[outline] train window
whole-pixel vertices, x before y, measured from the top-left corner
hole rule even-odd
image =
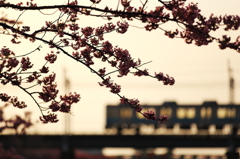
[[[234,108],[218,108],[217,113],[217,117],[220,118],[235,118],[236,116],[236,109]]]
[[[208,110],[206,112],[206,116],[207,118],[211,118],[212,113],[212,109],[209,107],[205,110]]]
[[[177,111],[177,118],[181,119],[185,118],[186,114],[185,116],[186,112],[185,108],[178,108]]]
[[[225,108],[218,108],[217,111],[217,117],[220,118],[226,118],[227,116],[227,109]]]
[[[234,108],[230,109],[232,108],[228,108],[228,112],[226,113],[228,113],[228,117],[231,118],[235,118],[236,116],[236,109]]]
[[[194,118],[196,114],[195,108],[188,108],[186,113],[186,117],[190,119]]]
[[[143,107],[142,112],[148,112],[146,111],[151,110],[155,112],[156,114],[156,112],[154,107],[150,107],[148,108],[144,108]],[[144,119],[143,115],[139,113],[137,113],[137,118],[142,119]]]
[[[203,107],[202,109],[201,107],[200,114],[201,118],[211,118],[212,113],[212,109],[209,107],[207,108]]]
[[[165,115],[169,117],[173,116],[172,115],[172,110],[169,106],[168,108],[164,107],[160,109],[160,114]]]
[[[196,112],[195,108],[178,108],[177,111],[177,117],[180,119],[186,118],[190,119],[195,118]]]
[[[131,118],[132,116],[132,112],[131,108],[121,108],[120,111],[120,117],[123,118]]]
[[[201,118],[205,118],[206,114],[206,112],[205,114],[206,110],[205,107],[202,107],[200,111],[200,114]]]
[[[112,118],[119,117],[119,110],[118,112],[119,108],[117,107],[108,107],[107,110],[107,116],[108,118]]]

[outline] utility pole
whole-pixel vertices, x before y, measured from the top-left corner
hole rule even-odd
[[[71,145],[69,138],[70,132],[70,115],[69,113],[65,113],[65,122],[64,127],[65,129],[62,142],[62,151],[61,158],[64,159],[73,159],[74,157],[74,153],[72,148]],[[68,77],[67,78],[66,68],[63,68],[64,84],[65,90],[65,94],[69,94],[70,88],[70,81]]]
[[[232,105],[234,104],[234,81],[233,74],[232,71],[233,73],[231,66],[230,68],[230,63],[228,59],[228,69],[229,83],[229,104]]]
[[[234,124],[233,123],[231,130],[232,128],[231,133],[229,139],[229,145],[227,153],[226,152],[227,159],[237,159],[239,158],[239,154],[240,153],[236,152],[237,144],[236,146],[237,130],[237,126]],[[230,67],[230,63],[228,59],[228,69],[229,85],[229,105],[234,105],[234,81],[232,68]]]
[[[66,68],[64,68],[63,71],[64,79],[65,93],[65,94],[69,94],[70,90],[70,81],[68,77],[67,78]],[[69,113],[65,113],[65,135],[70,135],[70,115]]]

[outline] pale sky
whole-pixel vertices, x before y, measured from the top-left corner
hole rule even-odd
[[[239,63],[240,59],[240,54],[230,49],[220,50],[215,42],[207,46],[198,47],[193,44],[189,45],[185,44],[183,39],[168,39],[161,30],[148,32],[143,29],[139,29],[131,27],[126,34],[110,34],[105,37],[113,44],[128,50],[135,59],[139,58],[144,62],[153,61],[142,68],[148,68],[150,73],[159,72],[167,73],[175,78],[176,82],[175,86],[166,86],[154,79],[147,77],[142,78],[131,76],[113,80],[122,86],[121,94],[129,98],[138,98],[142,104],[161,104],[165,101],[173,100],[180,104],[201,104],[207,100],[214,100],[221,104],[225,104],[229,103],[229,88],[227,66],[227,62],[229,59],[235,81],[235,103],[240,105],[240,67]],[[101,79],[88,71],[85,67],[80,64],[68,59],[64,55],[60,55],[56,64],[51,69],[57,73],[57,77],[60,91],[64,93],[62,68],[66,67],[68,76],[71,81],[71,91],[80,93],[81,97],[81,101],[77,104],[73,106],[71,120],[71,132],[75,134],[82,133],[100,133],[104,131],[105,123],[105,109],[107,104],[118,104],[119,100],[118,96],[110,93],[108,89],[98,85]],[[207,17],[212,13],[219,15],[231,14],[235,15],[240,13],[239,9],[240,1],[238,0],[221,1],[213,0],[210,1],[206,0],[197,1],[189,0],[186,2],[198,2],[198,6]],[[25,111],[33,111],[33,120],[37,120],[40,115],[39,109],[34,104],[31,99],[20,90],[9,87],[0,86],[1,92],[9,92],[9,95],[17,95],[29,104],[28,108],[21,110],[14,108],[8,109],[8,114],[22,113]],[[30,130],[33,133],[64,133],[64,120],[63,115],[59,113],[60,123],[43,125],[40,123]],[[34,23],[34,27],[40,27],[44,25],[44,21],[53,19],[60,14],[56,14],[52,16],[45,16],[39,13],[25,12],[19,20],[23,20],[25,25]],[[48,47],[41,43],[24,43],[24,45],[14,45],[15,54],[23,54],[32,50],[41,44],[43,47],[41,52],[33,55],[35,59],[43,58],[44,54],[40,53],[48,53]],[[104,21],[87,17],[80,17],[79,26],[98,26],[105,23]],[[218,32],[213,34],[219,37],[225,34],[231,35],[234,39],[240,34],[240,30],[233,32]],[[0,35],[1,46],[13,46],[5,40],[6,36]],[[10,18],[17,18],[17,14],[1,8],[0,12],[4,11]],[[163,26],[164,29],[178,27],[173,23]],[[48,1],[53,4],[63,4],[65,1]],[[102,0],[103,6],[107,3],[109,4],[110,0]],[[156,0],[148,7],[158,4]],[[41,66],[43,62],[34,64]],[[134,21],[131,25],[138,25]],[[51,14],[52,11],[45,11]]]

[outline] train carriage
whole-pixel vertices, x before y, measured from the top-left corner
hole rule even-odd
[[[161,114],[167,115],[169,118],[169,120],[163,124],[159,124],[156,122],[147,120],[140,114],[135,112],[135,110],[126,105],[121,104],[117,106],[107,106],[107,111],[106,128],[114,127],[119,129],[124,128],[131,128],[133,124],[137,128],[139,128],[141,124],[149,125],[154,124],[157,129],[160,125],[164,125],[169,129],[174,127],[175,124],[179,124],[181,129],[189,129],[192,124],[196,124],[198,129],[208,129],[210,125],[215,125],[216,129],[222,129],[225,124],[229,124],[237,126],[240,120],[240,105],[219,105],[213,101],[208,101],[210,102],[205,102],[201,105],[179,105],[175,102],[166,102],[161,105],[142,105],[143,109],[143,112],[149,110],[153,110],[158,117]]]

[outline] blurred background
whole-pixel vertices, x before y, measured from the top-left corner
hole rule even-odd
[[[240,90],[240,67],[239,63],[240,57],[237,52],[229,49],[224,50],[220,50],[215,42],[207,46],[198,47],[193,44],[189,45],[185,43],[182,39],[170,39],[160,30],[149,32],[133,26],[144,26],[133,20],[127,34],[122,34],[112,33],[104,36],[113,44],[128,50],[135,59],[140,58],[143,63],[151,61],[151,62],[141,67],[148,69],[150,73],[159,72],[175,77],[176,82],[174,86],[164,86],[162,83],[150,78],[133,76],[118,78],[114,75],[114,81],[122,86],[121,94],[129,98],[135,98],[139,99],[142,105],[161,105],[167,101],[173,101],[180,105],[201,105],[206,101],[215,101],[219,105],[227,105],[231,103],[239,106],[240,100],[239,96]],[[58,114],[60,121],[55,124],[43,124],[39,121],[40,111],[29,96],[20,90],[9,85],[5,86],[0,86],[1,93],[7,93],[27,102],[28,106],[25,110],[21,110],[11,107],[5,108],[5,113],[10,118],[17,114],[24,116],[25,111],[31,112],[31,119],[35,124],[28,129],[28,134],[35,135],[62,135],[66,134],[73,135],[105,135],[107,132],[106,127],[107,105],[119,105],[119,98],[115,95],[110,93],[108,89],[99,86],[100,79],[79,63],[73,61],[60,54],[56,63],[50,67],[51,71],[56,72],[57,76],[58,87],[60,91],[59,94],[63,94],[66,92],[78,92],[81,96],[81,101],[73,106],[71,114]],[[215,15],[235,15],[240,13],[238,7],[240,3],[238,0],[222,1],[218,1],[214,0],[210,1],[204,0],[200,1],[192,0],[187,2],[197,3],[203,14],[208,17],[212,12]],[[49,47],[37,42],[30,45],[28,41],[23,41],[21,45],[11,45],[7,39],[12,39],[10,37],[0,34],[1,47],[6,46],[10,48],[17,54],[23,54],[31,51],[35,49],[40,45],[42,46],[41,52],[34,53],[29,57],[35,60],[35,65],[37,68],[44,64],[37,60],[43,57],[50,52]],[[60,14],[44,15],[39,12],[26,11],[20,18],[25,25],[31,25],[31,30],[42,27],[46,21],[53,21]],[[194,155],[200,154],[224,156],[228,148],[194,148],[190,149],[182,148],[174,148],[171,152],[176,155],[188,154],[194,158]],[[137,150],[132,148],[117,150],[109,148],[101,151],[105,155],[120,155],[131,156],[139,152],[147,154],[147,151]],[[96,27],[107,22],[103,20],[89,17],[80,16],[79,23],[81,27],[89,26]],[[221,30],[213,33],[214,36],[220,37],[226,34],[231,36],[234,41],[239,34],[239,31],[235,31],[225,32]],[[1,8],[0,12],[8,17],[12,19],[17,19],[19,12],[7,10]],[[52,1],[48,2],[34,1],[40,5],[47,5],[62,4],[67,3],[64,1]],[[154,149],[147,150],[157,154],[165,154],[170,151],[166,148]],[[99,7],[103,7],[107,4],[111,6],[116,6],[117,1],[103,0]],[[174,29],[179,27],[173,22],[162,26],[165,29]],[[156,0],[148,4],[149,10],[160,3]],[[178,130],[176,134],[186,134],[185,131]],[[47,10],[43,13],[48,14],[55,12],[52,10]],[[6,130],[5,134],[13,134],[16,132]],[[234,79],[234,83],[230,88],[230,79]],[[133,1],[134,4],[139,5],[140,1]],[[70,81],[68,86],[65,85],[66,80]],[[92,154],[100,152],[92,150]],[[143,130],[148,130],[147,125]],[[99,63],[97,63],[99,67],[103,65]],[[167,130],[165,133],[170,134]],[[82,2],[88,4],[88,2]]]

